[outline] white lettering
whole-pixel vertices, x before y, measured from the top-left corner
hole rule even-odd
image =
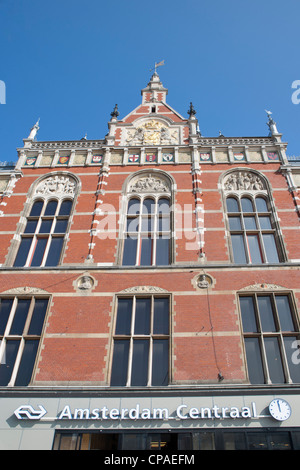
[[[212,409],[214,413],[214,415],[216,418],[220,418],[220,415],[218,413],[219,407],[218,407],[215,405]]]
[[[141,418],[144,419],[151,419],[151,413],[150,409],[147,408],[143,409],[143,410],[141,414]]]
[[[231,407],[230,416],[232,418],[239,418],[240,416],[240,415],[239,411],[237,407]]]
[[[110,419],[118,419],[119,415],[119,410],[117,409],[111,409],[109,415]]]
[[[68,405],[66,405],[61,413],[58,418],[59,419],[67,418],[68,419],[72,419],[72,416],[70,408]]]
[[[226,418],[226,411],[230,408],[226,407],[222,407],[222,417],[225,418]]]
[[[201,418],[205,418],[205,414],[207,411],[207,418],[211,418],[211,409],[209,408],[201,408]]]
[[[89,419],[89,416],[90,414],[88,409],[75,409],[74,414],[74,419]]]
[[[195,419],[199,417],[199,410],[196,408],[191,408],[189,412],[189,416],[193,419]]]
[[[169,414],[167,409],[165,408],[162,409],[158,408],[154,408],[153,411],[153,419],[167,419],[169,418]],[[164,417],[163,418],[163,413],[166,416]],[[158,414],[158,418],[157,416]]]
[[[181,411],[183,408],[187,408],[187,405],[180,405],[177,409],[176,414],[177,412],[177,417],[179,417],[181,419],[187,419],[187,416],[185,416],[181,414]]]
[[[251,412],[249,407],[242,407],[242,409],[241,414],[243,418],[247,418],[251,417]]]
[[[102,415],[102,419],[108,419],[106,415],[106,413],[108,410],[109,409],[105,406],[101,409]]]
[[[100,417],[100,412],[99,408],[96,408],[92,410],[91,415],[92,419],[99,419]]]
[[[136,419],[138,419],[139,415],[139,405],[137,405],[136,408],[132,408],[129,412],[129,418],[133,420]]]

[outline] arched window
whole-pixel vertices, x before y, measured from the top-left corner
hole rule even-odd
[[[21,241],[14,262],[14,267],[20,267],[54,266],[58,265],[60,261],[66,233],[68,229],[69,219],[72,210],[75,184],[70,178],[63,176],[49,177],[37,186],[31,207],[26,222],[24,229],[21,235]]]
[[[127,266],[148,266],[169,265],[171,261],[171,192],[169,184],[165,179],[151,175],[140,177],[130,184],[126,201],[126,218],[123,231],[124,237],[122,249],[122,265]]]
[[[248,171],[232,172],[225,181],[224,188],[226,196],[225,199],[228,226],[230,234],[232,257],[235,263],[246,264],[277,263],[283,260],[283,255],[279,239],[278,230],[278,226],[276,222],[270,196],[265,181],[256,174]]]

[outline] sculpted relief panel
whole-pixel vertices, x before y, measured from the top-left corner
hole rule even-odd
[[[254,173],[246,171],[238,171],[231,173],[225,178],[224,183],[224,189],[227,191],[238,191],[240,190],[245,191],[249,191],[265,190],[266,188],[264,182],[260,176]]]
[[[153,119],[148,121],[133,129],[127,130],[127,134],[125,140],[125,145],[163,145],[172,144],[174,145],[179,144],[179,129],[171,129],[161,122]]]
[[[48,196],[54,195],[58,197],[67,196],[74,197],[76,187],[76,183],[71,177],[65,176],[55,175],[57,176],[51,176],[45,179],[39,183],[35,190],[35,194],[39,195]]]

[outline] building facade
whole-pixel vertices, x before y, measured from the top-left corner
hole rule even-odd
[[[5,449],[97,449],[112,450],[299,449],[300,445],[299,292],[299,167],[291,164],[286,155],[287,146],[269,112],[268,119],[269,135],[261,137],[202,137],[192,102],[185,118],[167,104],[167,91],[156,72],[142,91],[142,103],[121,120],[116,105],[108,123],[108,134],[101,140],[37,141],[38,123],[34,126],[19,153],[15,168],[0,171],[1,210],[0,225],[1,300],[0,317],[0,448]]]

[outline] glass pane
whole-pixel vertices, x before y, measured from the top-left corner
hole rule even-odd
[[[254,306],[253,297],[249,296],[250,297],[240,297],[240,304],[242,317],[243,331],[246,332],[257,332],[257,328],[255,314]]]
[[[48,238],[39,238],[36,243],[36,244],[33,257],[31,262],[31,266],[40,266],[42,262]]]
[[[282,331],[293,331],[295,330],[290,307],[289,300],[287,295],[278,295],[280,296],[275,296],[275,299],[278,313],[280,322],[280,327]]]
[[[142,213],[145,214],[151,214],[155,212],[155,202],[154,200],[150,198],[145,198],[147,199],[144,199],[142,207]]]
[[[235,263],[246,263],[246,258],[244,244],[243,235],[238,235],[232,234],[231,237],[234,260]]]
[[[124,433],[122,436],[122,450],[143,450],[147,449],[147,435],[146,433],[142,433],[140,432],[139,434],[133,433]]]
[[[45,266],[57,266],[59,262],[64,239],[63,237],[54,237],[51,242]]]
[[[253,207],[251,199],[244,197],[241,200],[242,211],[245,212],[253,212]]]
[[[253,264],[260,263],[262,263],[262,259],[259,242],[258,237],[257,235],[247,235],[247,240],[250,253],[250,259]]]
[[[154,220],[155,219],[146,217],[148,218],[143,217],[142,220],[142,224],[141,231],[144,232],[149,232],[153,231],[154,225]]]
[[[6,342],[5,355],[4,362],[2,358],[0,369],[0,384],[1,386],[5,386],[9,383],[13,370],[20,342],[20,340],[11,340]]]
[[[290,377],[294,383],[300,383],[300,352],[298,348],[299,344],[298,338],[294,336],[288,336],[283,338],[284,342],[285,350],[289,369]]]
[[[271,297],[269,296],[258,296],[258,305],[261,323],[262,331],[265,332],[273,332],[277,331],[274,320],[273,311],[271,301]]]
[[[114,348],[112,368],[111,377],[111,386],[125,386],[127,382],[128,363],[129,345],[129,340],[114,340]]]
[[[147,237],[149,238],[142,238],[141,241],[141,254],[140,265],[143,266],[150,266],[152,263],[152,241],[151,237]]]
[[[239,212],[239,209],[237,200],[234,198],[230,197],[226,199],[226,204],[228,213],[229,212]]]
[[[53,215],[55,214],[58,202],[55,200],[51,200],[53,201],[49,201],[46,207],[44,214],[45,215],[50,216],[48,215]]]
[[[267,204],[265,199],[261,197],[256,197],[256,204],[257,212],[268,212],[268,209]]]
[[[26,340],[22,355],[21,361],[19,367],[18,372],[15,383],[16,386],[24,386],[28,385],[31,379],[37,353],[39,342],[39,340]]]
[[[21,243],[19,247],[18,253],[15,260],[14,265],[16,267],[24,266],[26,263],[26,262],[31,245],[32,241],[32,240],[31,236],[30,238],[22,238]]]
[[[59,214],[60,216],[64,215],[66,216],[70,214],[73,202],[72,200],[64,200],[61,205],[60,207]]]
[[[77,436],[79,436],[75,433],[73,434],[61,434],[60,445],[59,450],[76,450]]]
[[[9,315],[10,314],[13,302],[13,299],[3,299],[1,300],[0,309],[0,335],[4,335],[5,330],[7,323]]]
[[[241,230],[241,224],[240,217],[235,217],[231,216],[230,218],[229,216],[229,224],[230,230]]]
[[[168,217],[163,217],[158,219],[158,229],[161,233],[161,231],[165,231],[165,232],[170,230],[170,218]]]
[[[40,216],[40,214],[42,210],[43,204],[44,204],[43,201],[36,201],[33,205],[30,214],[30,216]]]
[[[245,338],[245,344],[248,372],[250,383],[255,384],[260,384],[264,383],[264,377],[262,363],[261,353],[258,338]]]
[[[269,216],[259,216],[259,220],[261,229],[263,230],[267,230],[272,228],[270,218]]]
[[[153,339],[153,351],[152,374],[152,386],[162,386],[168,384],[169,364],[169,341],[166,339]]]
[[[68,223],[68,219],[58,219],[57,221],[56,219],[56,224],[55,226],[54,233],[65,233],[67,228]]]
[[[193,448],[195,450],[215,450],[215,436],[213,432],[194,432],[193,434],[192,432]]]
[[[143,386],[147,385],[148,377],[148,367],[149,345],[149,340],[134,340],[133,343],[132,367],[131,380],[131,386]]]
[[[154,301],[154,309],[153,330],[153,334],[164,334],[168,335],[169,333],[169,298],[155,298]]]
[[[129,217],[127,219],[127,226],[126,228],[127,232],[138,232],[139,228],[139,217],[133,217],[135,218]]]
[[[267,438],[267,434],[263,432],[249,432],[247,436],[248,440],[249,450],[266,450],[268,449]]]
[[[167,236],[159,236],[156,240],[156,265],[169,265],[170,261],[169,254],[169,237]]]
[[[245,216],[244,219],[245,229],[248,230],[255,230],[257,229],[256,224],[255,217]]]
[[[243,450],[247,449],[245,434],[242,432],[225,432],[224,434],[223,432],[224,446],[224,450]]]
[[[130,298],[123,298],[125,299],[120,298],[118,301],[117,319],[115,333],[116,335],[120,334],[124,334],[128,335],[131,333],[131,329],[132,307],[132,299]]]
[[[22,335],[27,317],[31,301],[29,300],[31,299],[19,299],[18,302],[9,334],[12,335]]]
[[[278,263],[279,261],[275,239],[273,234],[262,234],[267,261],[270,263]]]
[[[135,266],[136,262],[137,239],[138,238],[127,237],[124,241],[124,242],[123,263],[122,261],[123,266]]]
[[[53,219],[49,219],[51,220],[43,220],[40,227],[39,233],[50,233],[52,225]]]
[[[164,198],[160,198],[158,202],[158,212],[164,214],[169,214],[170,210],[170,204],[168,199]]]
[[[35,232],[38,220],[28,220],[27,223],[24,233],[33,233]]]
[[[150,323],[151,303],[151,299],[149,298],[137,298],[136,301],[135,326],[134,324],[134,334],[140,334],[149,335],[150,333]]]
[[[269,337],[265,337],[264,340],[266,354],[269,372],[270,378],[272,383],[285,383],[283,371],[280,351],[278,342],[277,338]]]
[[[138,199],[132,198],[134,199],[130,199],[128,203],[128,209],[127,213],[130,215],[135,215],[140,213],[140,200]]]
[[[33,312],[28,332],[29,335],[40,335],[42,331],[43,326],[46,312],[48,304],[48,299],[35,299],[35,303]]]
[[[274,432],[270,434],[269,435],[270,446],[272,450],[290,450],[292,449],[291,442],[289,434],[289,432]]]

